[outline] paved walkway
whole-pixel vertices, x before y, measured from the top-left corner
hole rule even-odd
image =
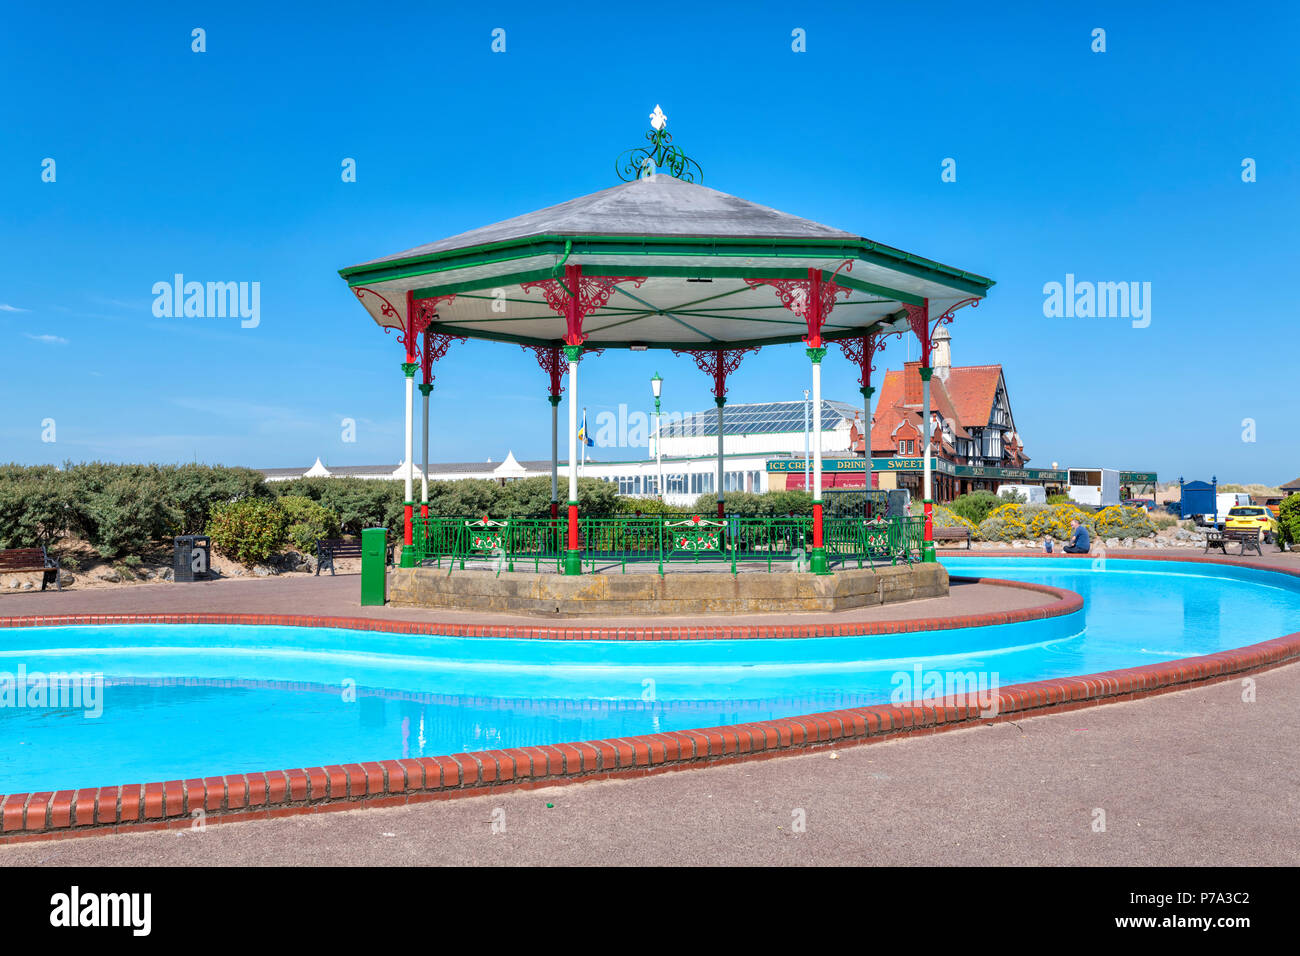
[[[1256,675],[1256,702],[1243,703],[1240,680],[1127,703],[893,742],[845,747],[829,752],[668,773],[631,781],[605,781],[383,809],[299,815],[271,821],[213,825],[202,831],[168,831],[0,846],[0,865],[566,865],[1178,865],[1294,866],[1300,859],[1300,758],[1294,735],[1300,714],[1300,663]],[[1105,832],[1093,832],[1099,811],[1104,811]],[[794,830],[801,810],[807,832]],[[493,833],[493,820],[505,823],[505,832]]]
[[[1038,591],[983,584],[954,583],[949,596],[829,613],[722,615],[700,615],[688,617],[547,617],[402,607],[360,607],[360,575],[341,574],[335,577],[292,574],[271,578],[232,578],[209,582],[139,584],[80,590],[11,593],[0,595],[0,616],[83,613],[173,613],[181,611],[224,613],[266,613],[358,617],[471,624],[518,624],[532,626],[551,621],[597,626],[633,627],[640,625],[670,626],[850,623],[975,614],[1040,606],[1055,599]]]

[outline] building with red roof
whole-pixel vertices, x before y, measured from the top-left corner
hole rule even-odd
[[[934,458],[960,468],[938,468],[935,477],[935,499],[943,502],[975,489],[995,490],[1000,484],[1027,480],[1039,485],[1042,481],[1005,474],[1009,470],[1025,470],[1029,459],[1016,426],[1002,365],[953,366],[951,362],[951,335],[942,325],[935,334],[933,354],[934,372],[931,382],[931,423]],[[922,386],[919,361],[905,363],[902,370],[887,370],[876,401],[870,431],[872,459],[899,459],[901,464],[923,457]],[[903,469],[878,469],[875,487],[909,487],[917,497],[920,493],[920,471]],[[859,419],[851,433],[852,449],[865,456],[863,436]]]

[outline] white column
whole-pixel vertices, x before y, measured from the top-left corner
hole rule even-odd
[[[716,500],[719,504],[720,508],[724,501],[723,481],[724,473],[724,440],[723,436],[724,414],[723,404],[719,400],[717,407],[717,488]]]
[[[411,503],[413,498],[413,411],[414,377],[413,373],[405,375],[405,452],[404,503]]]
[[[812,362],[812,382],[813,386],[812,407],[813,481],[813,501],[817,503],[822,501],[822,454],[821,365],[820,361]]]
[[[931,478],[931,437],[932,433],[930,405],[930,375],[922,375],[923,401],[924,456],[923,469],[923,501],[932,501]]]
[[[578,501],[577,470],[577,463],[578,453],[577,440],[578,362],[570,360],[568,364],[569,389],[568,400],[569,438],[569,461],[568,502],[572,503]]]
[[[554,401],[551,404],[551,439],[551,501],[554,503],[558,502],[558,402]]]
[[[657,492],[660,500],[663,501],[665,493],[661,453],[661,414],[659,410],[657,401],[656,414],[656,430],[655,441],[657,473]]]

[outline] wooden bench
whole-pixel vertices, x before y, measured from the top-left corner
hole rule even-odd
[[[360,539],[319,539],[317,553],[318,558],[315,573],[318,577],[322,569],[328,567],[331,575],[335,574],[335,558],[360,558],[362,554],[362,544]],[[390,566],[393,562],[393,546],[390,542],[386,548],[386,564]]]
[[[49,557],[44,547],[0,550],[0,575],[11,573],[34,573],[39,572],[43,573],[41,591],[45,590],[47,585],[52,581],[56,584],[56,590],[61,590],[61,571],[57,560]]]
[[[1261,545],[1262,535],[1255,529],[1229,529],[1222,533],[1226,540],[1233,540],[1240,543],[1240,554],[1244,555],[1248,549],[1252,549],[1262,557],[1262,550]],[[1226,556],[1226,547],[1223,552]]]
[[[970,550],[972,546],[972,530],[963,526],[945,528],[933,527],[932,532],[933,540],[937,543],[941,541],[955,541],[964,540],[966,544],[966,549]]]

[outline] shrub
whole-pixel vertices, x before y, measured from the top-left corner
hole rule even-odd
[[[1300,494],[1291,494],[1281,502],[1277,510],[1277,514],[1279,522],[1279,538],[1290,546],[1300,543]]]
[[[287,541],[302,554],[317,554],[318,540],[324,538],[337,538],[341,534],[339,517],[335,512],[304,496],[287,495],[279,498],[278,503],[285,516]]]
[[[995,508],[981,521],[976,530],[976,536],[979,540],[996,541],[1008,541],[1031,537],[1031,533],[1026,523],[1022,504],[1006,503]]]
[[[1046,503],[1049,505],[1068,505],[1073,503],[1067,494],[1054,494],[1046,496]]]
[[[1000,493],[999,499],[1004,502],[1024,504],[1028,502],[1028,498],[1026,494],[1009,489]]]
[[[189,464],[161,469],[161,476],[168,501],[177,518],[173,531],[178,534],[201,534],[212,508],[216,505],[251,497],[270,497],[263,475],[251,469]]]
[[[66,487],[61,474],[52,466],[40,466],[33,468],[15,466],[0,469],[0,548],[49,546],[66,530],[70,517]]]
[[[246,565],[263,562],[284,547],[288,523],[286,513],[276,502],[265,499],[250,498],[214,506],[206,531],[217,551]]]
[[[760,516],[769,517],[784,517],[790,514],[799,515],[810,515],[812,511],[812,496],[810,492],[802,489],[791,489],[771,492],[763,496],[761,512]]]
[[[1094,517],[1094,530],[1100,537],[1129,538],[1146,537],[1155,534],[1155,526],[1142,509],[1126,506],[1111,506],[1101,510]]]
[[[987,491],[975,491],[958,497],[949,506],[954,513],[965,519],[973,525],[978,526],[998,507],[1007,503],[991,492]]]
[[[96,462],[64,466],[70,529],[77,531],[104,558],[114,558],[124,553],[136,552],[148,544],[165,536],[179,524],[180,517],[168,499],[163,469],[156,465],[117,465]]]
[[[1075,504],[1049,506],[1037,512],[1028,523],[1030,537],[1037,539],[1049,537],[1059,540],[1067,540],[1072,532],[1070,521],[1076,519],[1091,532],[1095,530],[1093,516]]]
[[[933,506],[932,515],[933,526],[937,528],[943,528],[962,527],[974,530],[975,526],[969,520],[955,513],[946,506],[937,504]]]
[[[304,478],[271,483],[267,486],[276,497],[301,496],[309,498],[338,515],[341,532],[358,536],[366,527],[387,527],[391,536],[402,532],[404,483],[398,480],[340,477],[336,478]],[[430,486],[431,500],[436,489],[453,483],[447,482],[431,482]]]

